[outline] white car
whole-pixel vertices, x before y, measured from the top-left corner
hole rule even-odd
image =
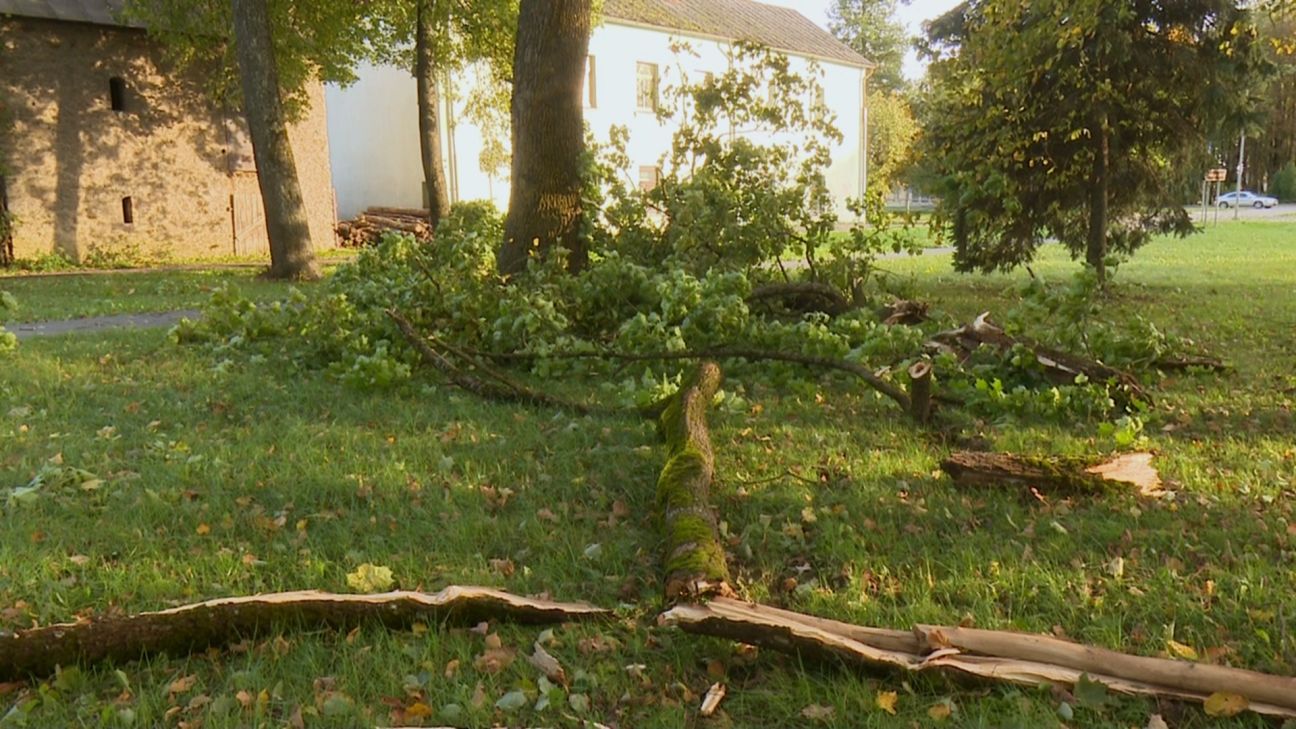
[[[1236,191],[1221,194],[1216,201],[1221,208],[1240,207],[1269,208],[1275,207],[1280,202],[1275,198],[1261,195],[1248,191]]]

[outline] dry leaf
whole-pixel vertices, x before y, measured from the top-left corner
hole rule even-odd
[[[543,673],[549,680],[562,685],[567,685],[567,679],[564,669],[556,658],[546,651],[540,643],[536,642],[534,646],[534,652],[528,659],[529,663]]]
[[[941,702],[929,708],[927,712],[930,718],[936,721],[943,721],[949,718],[952,714],[952,708],[948,702]]]
[[[1203,705],[1205,712],[1211,717],[1232,717],[1247,709],[1249,705],[1249,700],[1241,695],[1231,693],[1217,692],[1208,697]]]
[[[474,668],[484,673],[495,674],[501,672],[512,664],[516,656],[516,651],[510,648],[503,647],[499,638],[495,633],[486,637],[486,650],[474,659]]]
[[[898,700],[898,696],[897,692],[891,691],[878,692],[875,698],[875,705],[880,709],[892,715],[896,715],[896,707]]]
[[[805,718],[820,721],[825,721],[832,718],[835,713],[835,707],[816,705],[805,706],[800,714]]]
[[[1172,655],[1186,660],[1195,661],[1199,658],[1197,651],[1191,646],[1172,640],[1167,640],[1167,648]]]
[[[709,689],[703,700],[700,710],[701,717],[710,717],[715,713],[727,692],[725,685],[717,682],[712,685]]]
[[[1167,724],[1160,714],[1154,714],[1150,716],[1146,729],[1169,729]]]
[[[167,692],[172,698],[176,695],[184,693],[190,690],[197,682],[197,675],[187,675],[176,679],[169,684]]]

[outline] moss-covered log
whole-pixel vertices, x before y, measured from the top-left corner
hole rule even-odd
[[[489,588],[451,586],[433,594],[410,592],[354,595],[304,591],[219,599],[162,611],[38,627],[0,635],[0,681],[48,676],[59,666],[85,665],[102,661],[124,662],[165,652],[173,656],[180,655],[285,628],[308,626],[346,628],[371,620],[391,626],[406,626],[417,620],[470,625],[489,619],[528,623],[559,623],[608,616],[608,611],[585,604],[562,603],[522,597]]]
[[[657,482],[657,498],[664,536],[664,553],[665,593],[670,600],[732,594],[725,554],[719,535],[716,519],[710,505],[710,489],[714,474],[714,457],[707,424],[707,411],[721,383],[721,370],[714,362],[704,361],[676,395],[668,400],[658,419],[667,445],[667,459]]]
[[[1128,454],[1097,464],[1091,459],[1044,456],[1028,456],[1000,453],[966,451],[952,454],[941,463],[941,467],[957,484],[965,486],[995,486],[1012,485],[1066,493],[1096,492],[1108,488],[1114,483],[1136,486],[1143,494],[1156,494],[1162,486],[1157,471],[1151,464],[1152,453]]]

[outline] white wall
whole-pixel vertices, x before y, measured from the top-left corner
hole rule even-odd
[[[422,205],[422,172],[419,158],[415,84],[411,74],[401,69],[366,66],[358,70],[359,81],[348,88],[329,87],[327,101],[333,168],[340,216],[346,220],[371,205],[417,207]],[[605,141],[612,126],[626,126],[630,131],[628,147],[632,177],[637,177],[638,166],[655,166],[668,149],[675,124],[659,122],[654,113],[636,110],[635,95],[637,62],[657,63],[663,86],[679,83],[682,72],[696,79],[706,70],[721,74],[729,65],[725,42],[697,38],[675,37],[657,30],[608,23],[593,32],[589,53],[595,58],[597,106],[586,108],[586,120],[595,137]],[[862,68],[817,60],[827,103],[845,140],[835,148],[827,182],[845,217],[844,199],[861,195],[861,148]],[[483,140],[475,126],[463,122],[460,108],[452,140],[458,160],[459,199],[493,199],[502,210],[508,202],[508,179],[489,180],[477,163]],[[671,51],[672,40],[686,42],[695,54],[676,54]],[[811,62],[793,55],[792,71],[804,73]],[[475,75],[469,71],[456,79],[467,87]],[[778,141],[774,137],[736,130],[767,142]],[[459,88],[458,95],[465,98],[472,88]]]

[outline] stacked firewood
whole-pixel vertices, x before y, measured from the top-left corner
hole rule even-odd
[[[384,233],[391,231],[408,233],[423,241],[431,240],[433,232],[428,211],[424,210],[387,207],[370,207],[353,220],[339,222],[335,228],[341,247],[363,247],[376,244]]]

